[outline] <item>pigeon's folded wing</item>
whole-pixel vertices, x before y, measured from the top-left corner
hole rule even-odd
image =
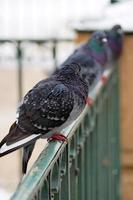
[[[35,131],[35,133],[42,132],[40,133],[44,134],[52,130],[53,128],[58,127],[64,123],[68,118],[74,106],[74,101],[72,93],[65,85],[60,83],[55,85],[46,92],[44,89],[45,87],[39,88],[41,87],[36,87],[35,90],[30,92],[26,98],[28,99],[20,108],[19,115],[19,119],[18,123],[27,130],[34,127]]]

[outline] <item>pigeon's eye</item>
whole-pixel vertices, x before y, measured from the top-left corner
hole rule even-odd
[[[103,36],[97,36],[96,39],[98,41],[101,43],[106,43],[107,42],[107,38]]]
[[[103,37],[105,38],[102,38],[102,42],[105,43],[107,42],[107,38]]]

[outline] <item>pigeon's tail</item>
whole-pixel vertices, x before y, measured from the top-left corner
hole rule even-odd
[[[28,162],[32,154],[36,141],[34,141],[29,144],[25,146],[24,146],[23,150],[23,154],[22,167],[22,173],[25,174],[26,174]]]
[[[0,157],[1,157],[18,149],[35,141],[39,138],[41,134],[34,134],[23,132],[16,123],[17,122],[14,122],[11,127],[7,136],[6,135],[0,143]]]

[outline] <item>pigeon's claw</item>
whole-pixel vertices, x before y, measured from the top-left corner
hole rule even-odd
[[[108,80],[108,76],[107,78],[104,74],[101,78],[102,83],[105,84],[106,84]]]
[[[58,133],[54,133],[51,137],[47,139],[49,141],[47,142],[56,141],[64,141],[62,142],[66,141],[67,143],[67,137],[62,134]]]

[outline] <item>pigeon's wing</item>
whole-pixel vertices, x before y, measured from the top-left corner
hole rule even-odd
[[[27,130],[30,129],[36,133],[40,133],[44,134],[52,130],[53,128],[61,126],[68,118],[74,106],[74,100],[72,92],[65,85],[60,83],[52,85],[46,85],[40,88],[40,86],[36,87],[33,91],[31,91],[25,99],[21,107],[20,107],[18,123]]]

